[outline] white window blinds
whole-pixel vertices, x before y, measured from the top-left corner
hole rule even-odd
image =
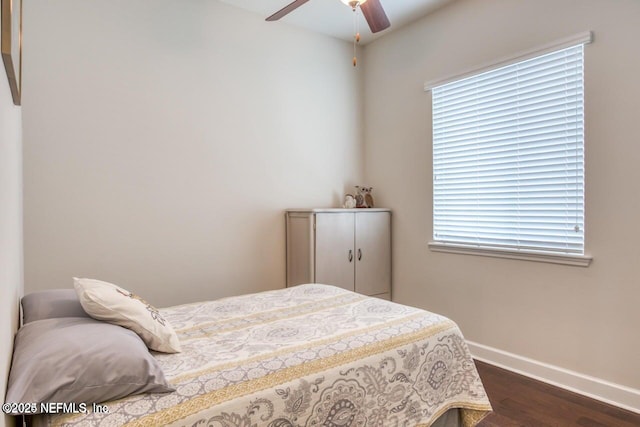
[[[494,248],[584,255],[584,177],[583,45],[581,44],[432,88],[433,116],[434,241],[439,242]]]

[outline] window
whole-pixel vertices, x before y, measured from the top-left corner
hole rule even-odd
[[[557,256],[568,258],[584,256],[584,117],[583,44],[579,44],[431,88],[433,111],[433,236],[432,249],[450,250],[455,247],[499,253],[539,254],[546,258]]]

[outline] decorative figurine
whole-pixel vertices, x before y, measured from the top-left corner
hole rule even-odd
[[[350,209],[352,209],[356,207],[356,199],[353,195],[349,194],[346,194],[343,206],[343,208]]]
[[[355,197],[356,203],[356,208],[374,208],[374,202],[373,198],[371,194],[373,187],[356,186],[357,192]]]
[[[372,195],[371,192],[373,188],[369,187],[364,189],[365,194],[364,197],[365,201],[365,205],[369,208],[374,208],[374,200]]]

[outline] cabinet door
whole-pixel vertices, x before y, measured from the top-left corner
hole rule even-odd
[[[387,212],[360,212],[356,214],[356,258],[355,291],[367,295],[376,295],[391,292],[391,214]]]
[[[354,291],[355,269],[354,235],[355,223],[355,213],[317,213],[315,235],[316,239],[315,258],[315,282],[338,286],[348,290]]]
[[[286,264],[287,268],[286,273],[287,287],[302,284],[315,282],[313,273],[314,269],[313,259],[314,255],[314,215],[309,212],[288,212],[286,215]]]

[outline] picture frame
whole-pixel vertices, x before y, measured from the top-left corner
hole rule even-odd
[[[0,43],[0,47],[2,58],[8,79],[13,101],[15,105],[21,105],[22,43],[22,0],[1,0],[0,12],[1,26]]]

